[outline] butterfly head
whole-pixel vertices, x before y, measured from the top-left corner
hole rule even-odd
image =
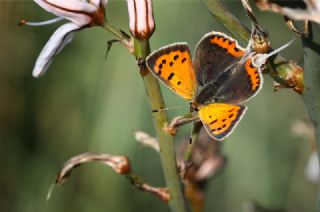
[[[251,40],[252,38],[252,47],[255,51],[255,52],[259,53],[263,53],[267,52],[270,48],[270,42],[268,32],[262,28],[258,25],[254,25]]]

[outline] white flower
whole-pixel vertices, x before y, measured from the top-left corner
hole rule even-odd
[[[45,73],[52,61],[54,56],[60,52],[66,44],[68,44],[72,39],[75,31],[82,29],[86,27],[97,26],[102,26],[105,22],[105,14],[104,9],[106,5],[108,0],[39,0],[34,0],[37,4],[45,10],[57,16],[58,17],[47,21],[37,23],[33,22],[28,22],[24,20],[21,21],[21,24],[25,24],[31,26],[40,26],[49,24],[64,20],[66,19],[70,21],[57,29],[50,38],[42,50],[40,54],[37,59],[36,63],[33,70],[33,76],[38,77]]]
[[[142,40],[148,39],[151,36],[154,31],[155,28],[155,24],[153,15],[152,0],[127,0],[128,9],[129,17],[129,22],[130,31],[135,38]]]

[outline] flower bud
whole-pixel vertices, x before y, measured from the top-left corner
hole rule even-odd
[[[140,40],[145,40],[149,38],[153,33],[155,28],[154,18],[153,15],[152,0],[127,0],[129,17],[130,24],[129,25],[131,34],[136,38]]]

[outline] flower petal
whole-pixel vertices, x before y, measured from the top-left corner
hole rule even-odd
[[[50,38],[43,49],[38,57],[34,68],[32,73],[34,77],[38,77],[45,73],[52,61],[54,56],[60,52],[66,44],[67,44],[72,40],[74,32],[75,31],[82,28],[73,23],[67,23],[58,28]]]
[[[61,17],[58,17],[44,21],[38,22],[31,22],[24,19],[20,21],[19,25],[35,26],[41,26],[57,23],[57,22],[65,20],[65,19]]]
[[[99,6],[101,1],[99,0],[89,0],[89,3],[95,5],[95,6]]]
[[[152,34],[155,28],[154,18],[153,15],[152,0],[127,0],[128,9],[129,17],[129,22],[130,31],[136,38],[140,39],[144,39],[149,38]]]
[[[87,14],[94,13],[99,8],[93,4],[78,0],[34,0],[38,5],[47,11],[56,15],[56,16],[63,17],[71,21],[80,26],[86,25],[86,24],[90,23],[91,19],[89,15]]]
[[[108,3],[108,0],[101,0],[102,5],[103,5],[105,8]]]

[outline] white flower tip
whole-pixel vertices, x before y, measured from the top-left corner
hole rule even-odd
[[[34,78],[38,78],[42,76],[45,72],[46,71],[40,71],[36,69],[34,69],[32,73],[32,75]]]

